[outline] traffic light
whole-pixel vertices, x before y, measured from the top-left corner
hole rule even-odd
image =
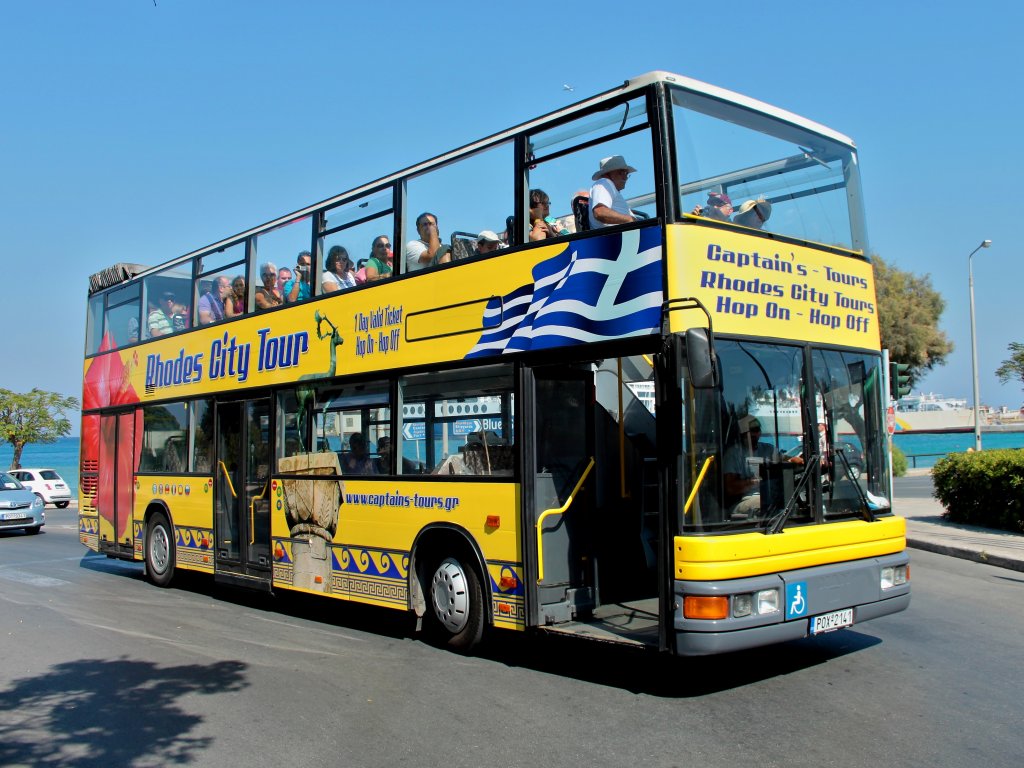
[[[897,400],[911,392],[909,369],[911,364],[905,364],[894,362],[890,362],[889,381],[891,399]]]

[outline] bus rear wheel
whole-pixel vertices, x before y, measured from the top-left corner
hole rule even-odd
[[[170,586],[174,573],[174,545],[169,522],[165,514],[157,511],[150,519],[146,528],[145,551],[146,574],[149,580],[156,586],[165,587]]]
[[[480,581],[474,569],[456,557],[446,557],[437,564],[432,573],[430,588],[430,617],[431,633],[440,644],[459,651],[468,651],[478,644],[482,638],[484,627],[484,602]]]

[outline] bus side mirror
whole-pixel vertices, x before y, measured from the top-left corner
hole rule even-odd
[[[691,385],[697,389],[705,389],[717,387],[715,358],[712,346],[706,328],[692,328],[686,331],[686,353]]]

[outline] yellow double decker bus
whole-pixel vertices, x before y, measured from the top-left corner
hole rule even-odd
[[[549,631],[691,655],[725,652],[832,631],[904,609],[911,599],[904,521],[892,513],[875,288],[866,246],[856,149],[848,138],[819,124],[738,94],[668,73],[654,71],[573,105],[358,187],[152,268],[123,262],[92,276],[88,306],[83,403],[80,515],[81,543],[111,557],[141,561],[151,582],[167,587],[178,569],[209,573],[216,581],[270,591],[292,590],[412,612],[435,639],[456,649],[472,648],[489,628]]]

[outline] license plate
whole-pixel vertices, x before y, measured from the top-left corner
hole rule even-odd
[[[810,634],[814,635],[836,630],[853,625],[853,608],[848,608],[813,617],[810,622]]]
[[[22,512],[7,512],[0,514],[0,519],[7,520],[12,520],[24,518],[26,515]]]

